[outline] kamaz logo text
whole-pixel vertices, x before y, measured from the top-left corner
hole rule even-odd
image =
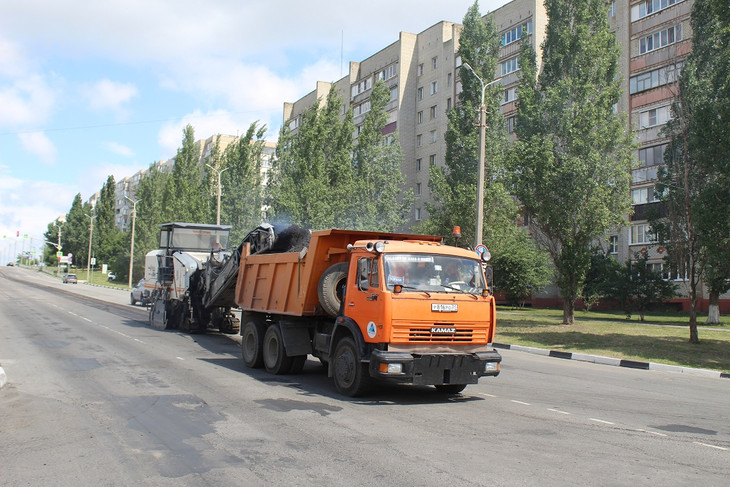
[[[430,331],[434,334],[451,334],[456,333],[456,328],[450,327],[452,328],[446,327],[432,327]]]

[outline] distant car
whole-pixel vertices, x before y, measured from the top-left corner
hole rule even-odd
[[[13,262],[9,262],[5,265],[8,266],[14,266],[14,263]]]
[[[73,274],[67,274],[63,277],[62,282],[65,283],[70,283],[77,284],[78,282],[77,275]]]
[[[116,274],[112,273],[114,272],[109,272],[108,275],[108,281],[110,282],[115,280],[116,278]]]
[[[131,305],[135,305],[138,302],[144,305],[149,304],[150,300],[150,290],[144,288],[145,279],[141,279],[137,284],[132,290],[130,294],[130,301]]]

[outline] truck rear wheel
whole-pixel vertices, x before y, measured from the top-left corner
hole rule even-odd
[[[278,324],[272,324],[265,332],[263,344],[263,360],[265,369],[271,374],[280,375],[289,373],[292,363],[292,357],[287,356],[284,346],[281,330]]]
[[[343,291],[347,278],[348,262],[341,262],[331,266],[323,272],[318,284],[318,297],[321,305],[325,312],[332,317],[337,317],[340,313],[341,306],[343,298]]]
[[[245,365],[250,368],[261,368],[263,365],[263,347],[265,331],[265,327],[263,323],[253,320],[247,320],[241,330],[241,337],[242,357]]]
[[[333,375],[337,390],[342,394],[351,397],[361,396],[369,391],[372,385],[372,379],[369,374],[368,364],[360,362],[357,347],[353,339],[348,336],[339,340],[335,348],[334,357],[332,357]]]

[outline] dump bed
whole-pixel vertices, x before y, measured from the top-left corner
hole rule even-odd
[[[319,303],[317,288],[322,273],[333,264],[348,261],[350,255],[346,246],[360,240],[405,240],[440,241],[442,237],[330,229],[312,232],[309,247],[299,252],[251,254],[248,242],[243,246],[240,259],[240,267],[236,284],[236,302],[242,310],[296,316],[326,315]]]

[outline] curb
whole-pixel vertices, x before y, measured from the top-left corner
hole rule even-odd
[[[520,351],[545,356],[570,360],[575,360],[599,364],[646,370],[652,370],[702,376],[727,379],[730,379],[730,372],[719,372],[714,370],[702,369],[678,366],[649,362],[644,362],[600,356],[530,347],[515,345],[497,343],[493,343],[493,348]]]

